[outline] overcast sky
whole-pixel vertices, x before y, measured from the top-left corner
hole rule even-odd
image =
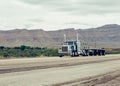
[[[25,28],[32,29],[36,29],[53,30],[69,28],[74,28],[78,29],[80,28],[82,29],[96,27],[101,26],[107,24],[120,24],[120,0],[0,0],[0,30],[13,29],[21,29]]]

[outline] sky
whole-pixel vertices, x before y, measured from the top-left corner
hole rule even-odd
[[[92,28],[100,26],[107,24],[120,24],[120,0],[0,0],[0,30],[22,29],[41,29],[49,31],[50,30],[55,30],[69,28],[81,29]]]

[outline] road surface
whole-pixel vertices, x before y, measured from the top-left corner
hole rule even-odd
[[[0,60],[0,86],[50,86],[73,86],[71,85],[78,86],[87,86],[85,85],[93,86],[97,86],[95,85],[102,86],[109,86],[109,85],[114,83],[118,85],[114,85],[117,86],[119,86],[120,85],[118,80],[120,80],[120,55],[107,55],[109,56],[93,57],[71,58],[67,57],[63,58],[54,58],[56,57],[48,58],[44,58],[20,59]],[[113,83],[110,83],[111,80]]]

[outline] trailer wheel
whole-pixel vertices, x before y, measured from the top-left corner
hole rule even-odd
[[[102,50],[102,56],[105,56],[105,50]]]
[[[89,56],[93,56],[93,52],[89,52]]]
[[[98,56],[102,56],[102,50],[98,50]]]

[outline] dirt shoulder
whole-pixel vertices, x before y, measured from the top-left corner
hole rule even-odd
[[[116,78],[119,76],[120,64],[120,60],[113,60],[111,61],[107,61],[100,63],[95,63],[80,65],[71,66],[63,67],[59,67],[43,69],[27,71],[15,72],[3,74],[0,74],[0,86],[48,86],[52,85],[59,86],[75,86],[73,85],[80,86],[94,86],[103,84],[115,79]],[[116,73],[112,71],[117,71],[118,69],[118,73]],[[108,86],[110,86],[109,84]]]
[[[84,78],[72,81],[61,83],[50,85],[53,86],[120,86],[120,81],[119,83],[120,79],[120,70],[118,70],[104,74],[91,77]]]
[[[109,55],[107,56],[102,56],[90,57],[70,58],[71,57],[63,58],[43,58],[27,59],[15,59],[11,60],[13,59],[7,60],[0,60],[1,64],[0,65],[0,74],[7,73],[15,72],[26,71],[33,70],[44,69],[51,68],[62,67],[73,66],[87,64],[95,63],[99,63],[107,61],[118,60],[120,60],[120,55]]]

